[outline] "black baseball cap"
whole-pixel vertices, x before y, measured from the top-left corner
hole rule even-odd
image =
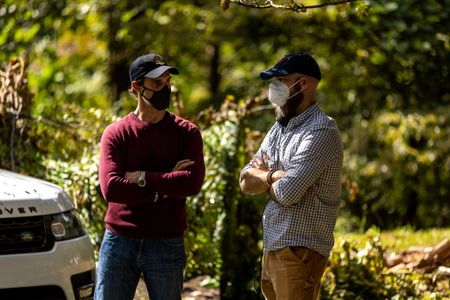
[[[277,62],[275,66],[271,68],[260,73],[260,79],[267,80],[279,76],[284,76],[293,73],[299,73],[321,80],[321,74],[320,69],[315,59],[307,53],[303,52],[299,52],[297,53],[287,54]]]
[[[161,56],[157,54],[147,54],[139,57],[134,60],[131,64],[129,68],[129,72],[130,82],[140,79],[144,77],[151,78],[157,78],[166,71],[169,70],[171,74],[179,74],[179,70],[174,67],[168,66],[166,60]]]

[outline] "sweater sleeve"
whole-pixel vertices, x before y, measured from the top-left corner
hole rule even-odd
[[[105,130],[102,136],[100,146],[99,177],[100,185],[103,196],[109,202],[113,202],[125,204],[140,204],[150,202],[155,198],[155,191],[149,191],[149,189],[144,189],[140,188],[135,184],[124,178],[126,170],[121,144],[114,127],[109,126]]]
[[[189,134],[183,153],[182,159],[189,159],[196,162],[185,170],[165,173],[161,172],[146,172],[146,179],[147,185],[158,192],[171,197],[183,197],[194,196],[200,192],[204,180],[205,172],[205,168],[203,150],[203,143],[199,128],[195,128],[187,133]]]

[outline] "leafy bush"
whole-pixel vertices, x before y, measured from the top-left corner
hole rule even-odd
[[[363,123],[348,134],[347,139],[347,153],[344,165],[344,187],[345,207],[350,210],[351,214],[359,218],[360,226],[366,229],[372,225],[378,226],[385,229],[408,225],[418,228],[439,227],[450,223],[450,185],[450,142],[448,135],[450,128],[450,106],[444,106],[432,113],[421,114],[417,113],[385,112],[380,114],[371,121]]]
[[[83,223],[88,229],[96,254],[98,254],[104,231],[104,216],[106,212],[107,204],[103,198],[99,189],[98,172],[98,148],[95,148],[84,153],[81,159],[76,161],[64,161],[48,159],[44,162],[47,172],[46,179],[51,181],[63,187],[74,201],[74,205],[79,213]]]
[[[186,247],[188,254],[188,264],[186,270],[186,278],[207,273],[214,278],[213,286],[218,286],[220,281],[221,295],[222,299],[259,299],[258,295],[252,289],[256,266],[261,247],[258,243],[260,239],[260,214],[252,200],[248,199],[240,192],[238,181],[240,168],[247,159],[245,150],[247,133],[244,126],[245,113],[240,104],[235,103],[234,98],[229,96],[220,110],[200,119],[204,144],[204,151],[206,167],[206,176],[202,191],[196,196],[188,199],[189,227],[186,238]]]
[[[229,120],[221,124],[215,124],[201,132],[204,142],[204,156],[206,167],[205,181],[201,191],[198,195],[189,199],[188,204],[189,228],[186,238],[186,249],[189,249],[188,254],[188,264],[186,270],[187,278],[192,277],[197,275],[206,274],[213,276],[218,280],[222,264],[222,259],[220,251],[221,236],[223,229],[225,192],[226,186],[225,175],[228,173],[227,166],[223,164],[230,152],[234,151],[236,135],[235,133],[236,125],[233,120]]]
[[[104,216],[106,212],[107,204],[103,198],[100,190],[98,177],[99,143],[104,128],[118,118],[106,110],[94,109],[84,110],[75,105],[70,105],[62,116],[62,123],[72,125],[68,128],[58,129],[51,126],[43,126],[35,138],[41,140],[43,146],[52,149],[43,159],[43,165],[45,169],[45,178],[63,187],[72,198],[75,206],[79,212],[83,222],[89,231],[96,253],[99,249],[104,231]]]
[[[340,238],[333,249],[323,279],[321,290],[321,300],[350,299],[354,300],[373,299],[412,300],[417,299],[448,299],[450,295],[450,284],[448,276],[441,276],[436,273],[425,273],[420,271],[412,271],[394,272],[385,267],[384,260],[387,250],[382,244],[382,235],[377,230],[371,229],[365,235],[353,236],[349,238]],[[368,240],[363,247],[358,246],[362,238]],[[410,232],[409,236],[414,235]]]
[[[64,188],[73,201],[74,205],[81,215],[82,221],[89,231],[94,247],[98,252],[104,229],[103,217],[106,211],[106,203],[103,199],[99,189],[98,176],[98,165],[99,147],[98,143],[102,132],[106,125],[115,119],[108,111],[93,108],[85,110],[76,105],[67,105],[61,108],[61,113],[50,119],[44,117],[38,118],[26,115],[18,119],[16,133],[11,137],[14,141],[15,171],[48,180]],[[0,152],[0,167],[10,169],[10,145],[1,143]],[[0,134],[10,136],[9,128],[1,127]]]

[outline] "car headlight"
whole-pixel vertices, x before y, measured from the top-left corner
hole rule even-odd
[[[75,210],[71,210],[69,211],[49,216],[49,222],[50,230],[56,241],[66,240],[71,239],[78,237],[83,236],[86,232],[84,228],[78,218],[77,214]]]

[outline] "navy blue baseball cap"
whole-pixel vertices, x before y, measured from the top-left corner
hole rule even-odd
[[[321,80],[321,72],[319,67],[315,59],[307,53],[303,52],[299,52],[297,53],[287,54],[277,62],[275,66],[271,68],[260,73],[260,78],[264,80],[270,79],[274,77],[283,76],[293,73],[299,73]]]
[[[147,54],[139,57],[134,60],[131,64],[129,68],[129,76],[131,82],[137,80],[144,78],[142,77],[152,78],[156,78],[163,74],[165,71],[169,70],[171,74],[179,74],[179,70],[174,67],[168,66],[166,60],[161,56],[157,54]]]

